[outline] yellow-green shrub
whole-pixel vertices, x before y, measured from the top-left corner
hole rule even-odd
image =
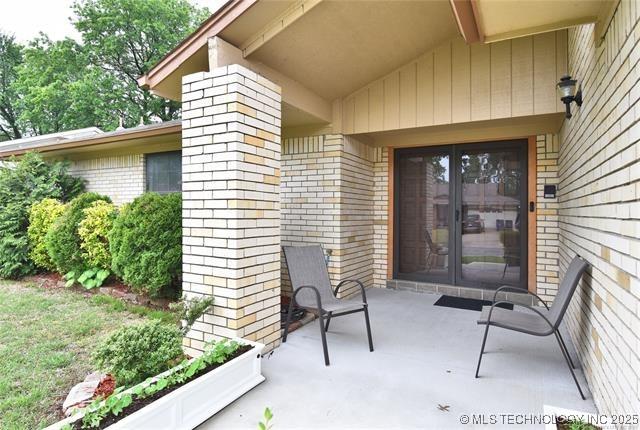
[[[109,249],[109,243],[108,236],[117,215],[117,209],[113,204],[102,200],[97,200],[90,204],[90,206],[84,209],[84,217],[79,224],[78,230],[78,234],[81,240],[80,246],[86,261],[91,267],[99,267],[105,269],[110,269],[111,263],[111,255]]]
[[[35,264],[40,268],[52,271],[56,269],[48,254],[45,244],[45,237],[50,227],[54,222],[63,212],[65,208],[64,204],[55,199],[47,198],[32,205],[29,212],[29,226],[27,232],[31,250],[30,257]]]

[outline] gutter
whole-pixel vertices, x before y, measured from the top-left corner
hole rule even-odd
[[[22,155],[29,151],[42,152],[48,152],[57,151],[65,149],[81,148],[110,143],[132,140],[143,138],[181,133],[182,128],[180,119],[161,123],[104,133],[95,136],[63,140],[56,143],[40,146],[36,146],[5,151],[0,151],[0,159],[4,159],[12,156]]]

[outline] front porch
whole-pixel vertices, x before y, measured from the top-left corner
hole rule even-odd
[[[538,338],[495,328],[491,328],[479,380],[473,377],[483,329],[475,324],[479,312],[433,306],[439,295],[373,288],[368,290],[375,352],[368,351],[363,317],[358,314],[337,319],[332,324],[327,337],[332,366],[324,367],[318,322],[310,323],[292,334],[287,342],[263,359],[263,372],[267,380],[205,423],[199,428],[255,428],[265,407],[273,409],[275,428],[450,428],[459,426],[462,415],[483,415],[487,421],[492,413],[497,415],[498,427],[503,427],[500,414],[512,414],[508,419],[531,415],[541,418],[545,405],[590,412],[596,412],[589,392],[586,401],[581,400],[557,344],[552,337]],[[581,369],[578,375],[582,387],[587,388]],[[542,428],[542,425],[524,425],[520,428]],[[571,355],[576,356],[570,344]]]

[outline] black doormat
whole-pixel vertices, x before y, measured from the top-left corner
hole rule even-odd
[[[481,311],[483,306],[491,306],[492,302],[488,300],[484,300],[451,296],[443,295],[433,305],[447,307],[477,311]],[[495,306],[506,309],[513,310],[513,304],[502,303]]]

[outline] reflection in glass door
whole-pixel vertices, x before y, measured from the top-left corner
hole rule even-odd
[[[397,272],[401,278],[418,280],[425,279],[444,282],[448,282],[451,276],[449,251],[450,245],[450,198],[451,194],[449,177],[450,173],[449,164],[450,158],[448,152],[419,151],[407,154],[399,159],[398,192],[399,190],[398,231],[396,238],[398,260]]]
[[[395,151],[394,278],[488,288],[494,288],[504,285],[524,286],[526,278],[526,192],[527,188],[526,159],[526,141],[508,142],[405,149]]]
[[[523,151],[518,147],[504,148],[494,146],[476,149],[467,147],[459,152],[460,200],[460,218],[459,241],[460,267],[458,274],[461,284],[473,286],[519,285],[522,283],[524,256],[523,243],[526,212],[523,212],[523,196],[526,189],[526,178]]]

